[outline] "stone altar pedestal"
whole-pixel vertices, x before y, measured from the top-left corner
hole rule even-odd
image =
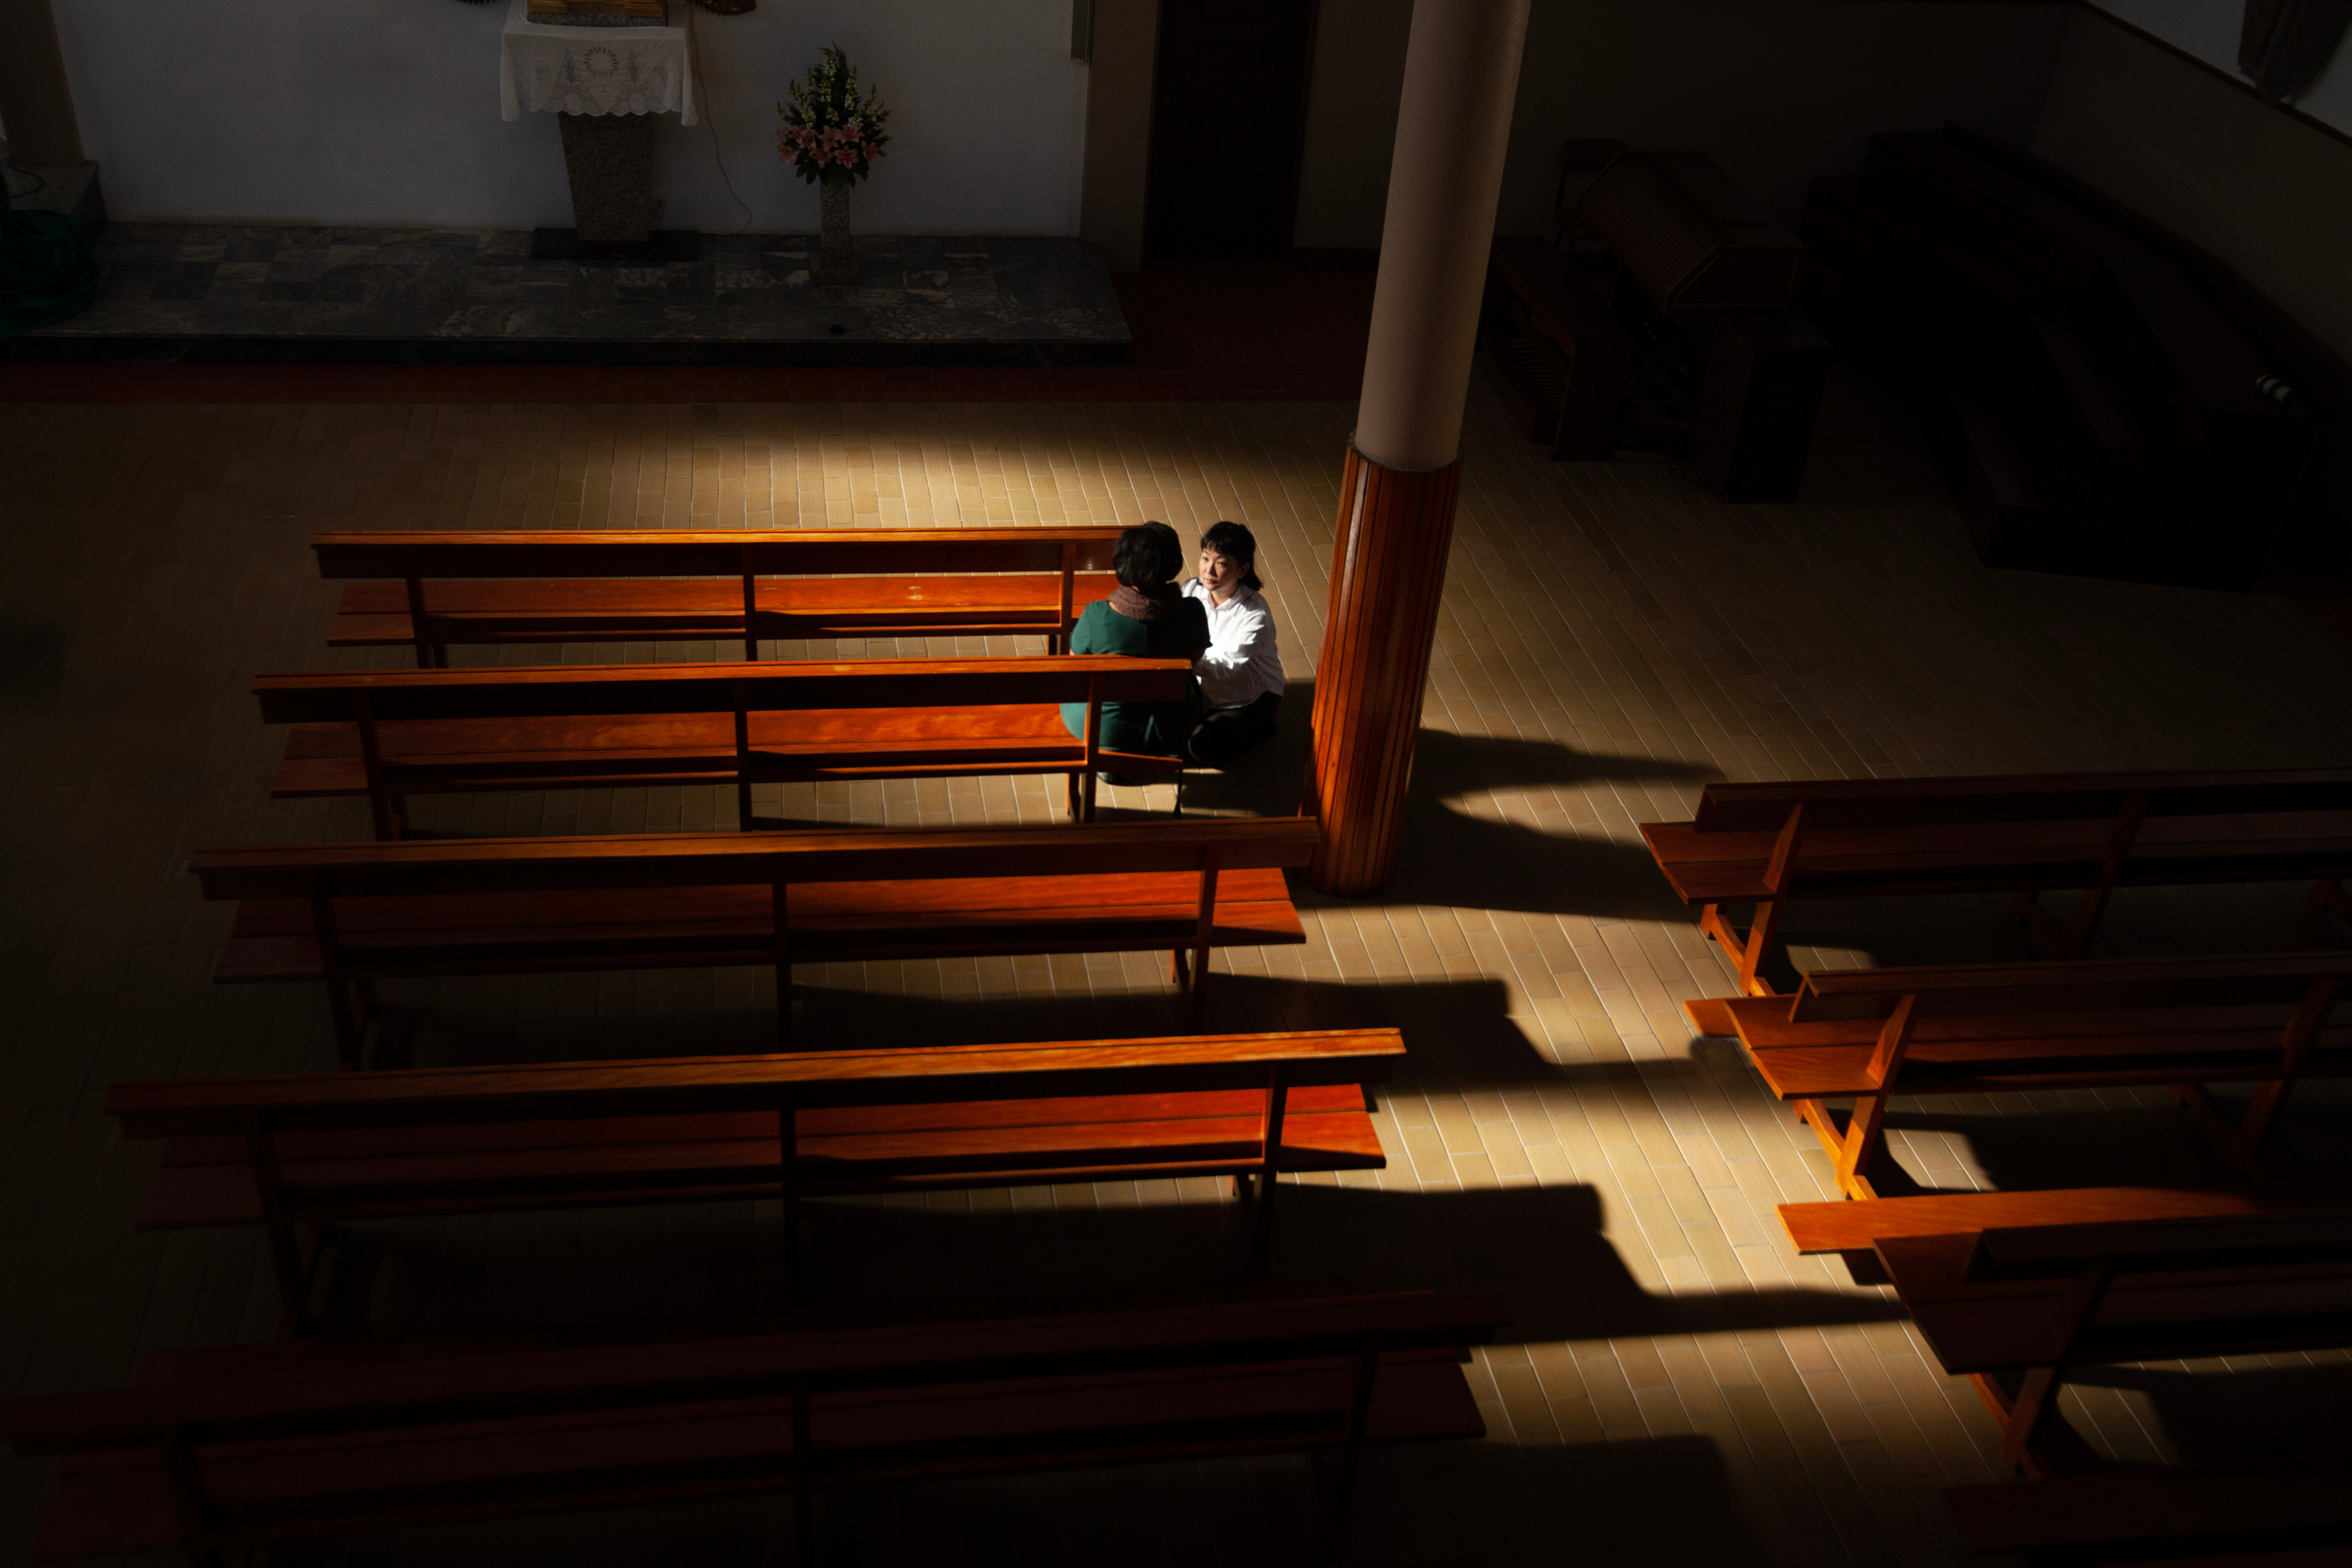
[[[540,258],[693,259],[698,236],[654,230],[658,205],[652,186],[656,116],[677,111],[688,126],[697,122],[689,34],[683,26],[593,26],[545,25],[530,21],[526,0],[513,0],[502,36],[501,106],[504,119],[515,121],[527,110],[558,114],[577,228],[535,231],[530,254]]]

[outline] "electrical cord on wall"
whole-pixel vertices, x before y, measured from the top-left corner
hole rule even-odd
[[[745,215],[743,221],[732,234],[740,235],[749,229],[756,216],[752,208],[742,201],[736,191],[725,164],[715,118],[715,108],[700,69],[700,51],[695,15],[698,6],[688,4],[687,10],[694,81],[702,101],[703,117],[709,131],[715,163],[731,199]]]

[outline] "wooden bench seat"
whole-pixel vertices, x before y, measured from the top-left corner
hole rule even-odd
[[[801,1197],[1059,1182],[1229,1175],[1256,1183],[1255,1257],[1265,1261],[1278,1172],[1381,1169],[1385,1163],[1363,1088],[1386,1081],[1405,1047],[1394,1029],[960,1047],[878,1047],[807,1053],[116,1083],[105,1104],[129,1138],[168,1140],[137,1220],[142,1228],[264,1225],[289,1323],[306,1315],[306,1242],[295,1229],[355,1218],[745,1197],[786,1199],[787,1268],[796,1268],[797,1230],[789,1212]]]
[[[2162,773],[1790,782],[1707,785],[1692,822],[1640,825],[1659,869],[1736,967],[1740,994],[1774,994],[1760,973],[1780,910],[1789,901],[2008,891],[2017,918],[2044,927],[2063,956],[2083,955],[2116,889],[2270,880],[2311,881],[2315,900],[2347,910],[2338,883],[2352,868],[2352,770],[2313,769],[2253,772]],[[2037,895],[2051,889],[2082,889],[2072,921],[2062,932],[2042,914]],[[1723,916],[1724,905],[1756,904],[1749,931],[1738,933]],[[1719,1010],[1701,1002],[1689,1007],[1703,1029],[1720,1019]]]
[[[1109,566],[1120,527],[1034,527],[929,530],[335,531],[314,534],[312,544],[321,579],[350,581],[328,634],[329,646],[414,646],[419,668],[446,667],[448,646],[740,638],[753,660],[759,640],[1039,634],[1056,650],[1085,607],[1116,590]]]
[[[1188,660],[1091,656],[994,659],[763,663],[751,672],[740,663],[257,675],[252,687],[263,721],[292,726],[271,790],[279,798],[366,796],[378,838],[399,838],[410,794],[731,783],[743,825],[751,826],[751,789],[755,783],[1065,773],[1070,814],[1091,820],[1097,768],[1181,779],[1183,760],[1103,751],[1097,740],[1103,701],[1182,701],[1192,680]],[[1087,706],[1086,731],[1074,737],[1063,721],[1063,702]]]
[[[1288,1452],[1325,1458],[1323,1507],[1337,1531],[1365,1445],[1476,1438],[1485,1433],[1456,1347],[1486,1340],[1507,1315],[1492,1295],[1326,1293],[959,1323],[738,1333],[656,1342],[236,1347],[219,1361],[167,1352],[128,1390],[17,1399],[0,1405],[0,1434],[21,1456],[68,1455],[32,1536],[32,1562],[184,1549],[201,1564],[252,1544],[406,1528],[435,1522],[777,1491],[793,1496],[796,1563],[815,1561],[814,1492],[873,1482]]]
[[[1985,1226],[1942,1234],[1879,1236],[1875,1254],[1921,1335],[1948,1373],[1968,1376],[2002,1427],[2004,1458],[2037,1475],[2054,1468],[2044,1440],[2060,1390],[2071,1367],[2352,1346],[2352,1212],[2338,1185],[2301,1203],[2283,1202],[2260,1214],[2213,1214],[2201,1194],[2173,1209],[2153,1197],[2137,1215],[2119,1219]]]
[[[1319,836],[1312,819],[1277,817],[1055,828],[888,832],[858,830],[488,839],[199,850],[189,862],[207,899],[240,902],[214,973],[219,983],[314,981],[326,984],[343,1065],[356,1068],[374,981],[400,976],[764,964],[777,970],[780,1030],[788,1032],[792,963],[993,954],[1168,951],[1199,1008],[1213,947],[1302,943],[1306,938],[1281,869],[1307,865]]]
[[[1945,1489],[1942,1500],[1971,1548],[1980,1554],[2017,1553],[2029,1568],[2062,1568],[2168,1563],[2178,1568],[2338,1568],[2352,1557],[2352,1494],[2340,1474],[2292,1472],[2226,1473],[2169,1471],[2062,1476],[2026,1484],[1983,1485]]]
[[[1747,1057],[1776,1097],[1791,1102],[1830,1151],[1842,1187],[1853,1196],[1875,1196],[1868,1178],[1889,1096],[2162,1084],[2220,1134],[2234,1161],[2259,1175],[2259,1147],[2279,1107],[2300,1077],[2352,1071],[2352,1016],[2337,1019],[2336,1003],[2352,973],[2352,952],[1896,968],[1807,973],[1794,996],[1734,999],[1722,1005]],[[2203,1086],[2219,1081],[2262,1084],[2245,1118],[2233,1127],[2219,1114]],[[1851,1095],[1856,1106],[1842,1128],[1824,1101]]]

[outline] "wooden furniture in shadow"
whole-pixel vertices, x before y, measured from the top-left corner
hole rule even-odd
[[[2200,1215],[1986,1228],[1972,1233],[1880,1238],[1874,1251],[1917,1330],[1948,1373],[1968,1377],[2001,1427],[2003,1458],[2031,1475],[2066,1469],[2080,1440],[2044,1442],[2049,1428],[2064,1426],[2055,1405],[2071,1371],[2083,1366],[2336,1348],[2352,1345],[2352,1208],[2338,1206],[2252,1216]]]
[[[2277,1471],[2228,1473],[2170,1470],[2053,1477],[2027,1485],[1984,1485],[1945,1489],[1942,1500],[1969,1546],[1980,1554],[2012,1554],[2028,1568],[2151,1568],[2168,1562],[2179,1568],[2338,1568],[2352,1558],[2352,1493],[2338,1473]]]
[[[1097,768],[1182,780],[1182,759],[1104,752],[1097,743],[1103,701],[1181,702],[1192,682],[1190,661],[1088,656],[981,659],[602,666],[257,675],[253,687],[263,721],[294,726],[271,788],[277,798],[366,796],[378,838],[400,838],[409,795],[667,784],[733,784],[741,824],[752,826],[751,785],[765,782],[823,782],[1064,773],[1070,815],[1092,820]],[[1074,737],[1065,724],[1061,703],[1086,707],[1085,733]]]
[[[1120,528],[1039,526],[971,529],[454,531],[392,531],[318,532],[311,542],[321,578],[350,581],[326,639],[330,646],[413,646],[419,668],[446,667],[448,646],[742,639],[746,658],[757,659],[760,639],[1038,635],[1058,651],[1083,608],[1116,589],[1108,569]]]
[[[2115,889],[2274,880],[2311,881],[2314,901],[2350,913],[2337,882],[2352,868],[2352,769],[2162,772],[1707,784],[1692,821],[1640,825],[1657,866],[1734,966],[1742,994],[1773,994],[1760,969],[1771,953],[1777,919],[1788,902],[1993,891],[2012,893],[2016,918],[2040,927],[2068,957],[2085,952]],[[2042,890],[2080,889],[2071,921],[2054,928],[2036,902]],[[1688,1005],[1704,1033],[1728,1033],[1721,1014],[1707,1004]],[[1723,911],[1739,903],[1756,906],[1749,930],[1737,932]]]
[[[1880,1150],[1889,1098],[2162,1084],[2214,1131],[2235,1164],[2259,1177],[2259,1149],[2281,1105],[2300,1078],[2352,1072],[2352,1016],[2336,1021],[2336,1004],[2352,978],[2352,952],[1899,968],[1810,973],[1794,996],[1735,999],[1723,1005],[1747,1057],[1774,1096],[1791,1103],[1829,1151],[1841,1187],[1853,1197],[1876,1196],[1867,1172]],[[2225,1081],[2260,1086],[2243,1119],[2232,1124],[2213,1104],[2206,1086]],[[1842,1125],[1828,1101],[1850,1096],[1854,1108]]]
[[[788,1037],[793,963],[979,955],[1166,951],[1198,1014],[1213,947],[1303,943],[1305,937],[1281,868],[1307,865],[1319,837],[1312,819],[1273,818],[1066,827],[924,831],[829,830],[428,841],[198,850],[189,862],[205,898],[240,905],[213,975],[218,983],[319,982],[326,987],[342,1065],[358,1068],[376,983],[403,976],[759,965],[775,972],[779,1032]]]
[[[796,1563],[816,1561],[814,1493],[861,1484],[1281,1453],[1316,1456],[1324,1518],[1336,1535],[1367,1446],[1478,1438],[1485,1428],[1458,1358],[1508,1319],[1493,1295],[1322,1291],[1235,1301],[959,1322],[788,1331],[760,1327],[693,1338],[595,1342],[360,1343],[318,1341],[151,1354],[131,1389],[20,1398],[0,1405],[0,1435],[21,1457],[65,1456],[28,1548],[33,1562],[179,1550],[205,1565],[253,1545],[452,1521],[779,1491],[793,1495]]]
[[[880,1046],[794,1054],[558,1063],[114,1083],[105,1103],[128,1138],[168,1141],[137,1220],[146,1229],[258,1226],[266,1229],[287,1322],[305,1321],[320,1230],[338,1221],[425,1215],[782,1196],[787,1279],[798,1279],[797,1205],[801,1198],[1073,1182],[1231,1175],[1241,1196],[1255,1195],[1253,1266],[1267,1262],[1277,1173],[1380,1169],[1385,1163],[1362,1087],[1385,1082],[1405,1048],[1395,1029],[931,1047]]]

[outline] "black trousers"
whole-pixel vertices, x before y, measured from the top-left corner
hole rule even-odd
[[[1274,731],[1281,694],[1269,692],[1243,706],[1209,710],[1189,739],[1185,748],[1188,760],[1202,766],[1223,767],[1265,741]]]

